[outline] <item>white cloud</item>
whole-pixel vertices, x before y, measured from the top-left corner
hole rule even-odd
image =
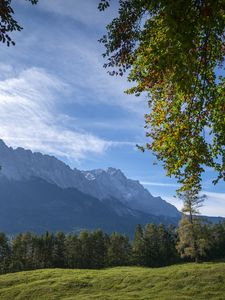
[[[64,0],[43,0],[39,2],[38,7],[48,12],[71,18],[88,26],[93,26],[102,25],[106,23],[107,17],[110,12],[111,15],[112,11],[106,11],[103,13],[99,12],[98,7],[98,3],[101,1],[95,0],[66,0],[66,4]]]
[[[163,199],[165,200],[176,207],[179,211],[181,211],[183,204],[183,203],[179,198],[171,196],[164,195],[160,195],[162,198]]]
[[[154,186],[169,187],[174,187],[178,188],[180,186],[177,184],[168,183],[160,182],[156,182],[146,181],[142,181],[141,184],[148,186]]]
[[[110,15],[104,19],[108,12],[101,13],[97,10],[98,0],[41,0],[35,8],[36,12],[43,14],[43,10],[51,14],[48,30],[46,30],[46,23],[41,23],[37,26],[29,22],[24,22],[24,29],[19,39],[17,34],[17,51],[16,60],[25,60],[28,56],[33,65],[44,65],[55,74],[59,74],[68,82],[73,86],[73,94],[71,97],[71,102],[84,105],[95,104],[100,104],[122,108],[122,110],[135,115],[133,119],[135,123],[139,117],[138,123],[144,126],[143,116],[148,110],[148,106],[146,98],[123,94],[125,90],[132,85],[127,82],[126,76],[116,78],[108,75],[107,70],[103,67],[104,61],[101,54],[105,51],[103,45],[98,44],[98,40],[105,31],[105,23],[108,23],[112,18],[112,13],[115,13],[116,9],[109,9]],[[20,4],[27,8],[32,8],[22,0],[18,0]],[[95,28],[96,20],[101,20],[101,24],[99,28]],[[70,22],[76,20],[82,23]],[[37,50],[40,54],[37,60]],[[61,19],[59,15],[66,17]],[[31,24],[31,29],[27,26]],[[44,44],[44,48],[39,46]],[[29,14],[25,15],[28,19]]]
[[[10,77],[14,75],[12,74],[15,74],[15,70],[14,69],[11,65],[3,63],[4,62],[0,62],[0,79],[2,80]]]
[[[216,201],[218,201],[224,203],[225,206],[225,193],[211,192],[206,191],[202,191],[202,194],[206,195],[208,198],[213,199]]]
[[[220,216],[225,217],[225,193],[221,193],[211,192],[202,191],[201,195],[205,194],[207,197],[203,203],[203,205],[200,209],[201,214],[203,215],[212,216],[216,216],[214,217]],[[182,209],[183,204],[181,200],[176,197],[169,196],[167,195],[160,195],[163,199],[175,206],[180,210]]]
[[[0,81],[0,138],[13,147],[20,146],[34,150],[52,154],[77,160],[82,158],[89,154],[103,154],[110,146],[121,145],[124,143],[107,141],[88,133],[78,130],[69,130],[67,124],[73,120],[69,117],[63,115],[57,112],[57,103],[65,94],[70,92],[70,87],[57,78],[42,69],[34,68],[30,68],[20,73],[18,77]]]
[[[137,97],[133,95],[128,95],[123,92],[133,85],[128,82],[126,76],[122,77],[111,76],[107,73],[107,69],[103,68],[104,61],[101,59],[101,55],[104,51],[103,47],[100,51],[97,40],[92,40],[92,38],[77,36],[76,42],[69,40],[64,40],[64,43],[60,47],[64,57],[69,58],[60,64],[65,71],[64,75],[67,74],[67,78],[73,83],[74,97],[71,97],[71,101],[88,104],[93,103],[122,107],[127,113],[132,112],[143,120],[143,116],[148,110],[147,100],[146,100],[145,96]],[[56,45],[59,44],[56,40]],[[85,89],[85,95],[83,94]]]
[[[202,194],[205,194],[207,197],[202,208],[201,209],[201,213],[205,215],[216,216],[225,216],[225,193],[212,192],[202,191]]]
[[[199,210],[202,215],[213,216],[218,217],[216,216],[221,216],[225,217],[225,193],[214,192],[210,192],[206,191],[203,190],[200,194],[201,195],[206,195],[206,199],[204,200],[203,205]],[[159,195],[165,200],[175,206],[179,210],[183,209],[182,208],[183,204],[182,200],[177,197],[173,196],[171,196],[171,192],[167,192],[156,189],[153,194],[155,196],[159,196]],[[155,187],[172,187],[177,188],[180,186],[177,184],[158,182],[143,181],[140,183],[144,185],[148,188],[150,186]],[[174,188],[174,195],[176,194]]]
[[[94,17],[96,14],[95,15],[95,10],[97,10],[97,6],[95,1],[91,0],[93,1],[85,0],[86,1],[79,0],[73,1],[75,0],[67,0],[65,6],[65,0],[42,0],[38,5],[38,7],[51,13],[55,13],[64,16],[69,17],[83,23],[89,25],[94,23],[92,22],[96,22]]]

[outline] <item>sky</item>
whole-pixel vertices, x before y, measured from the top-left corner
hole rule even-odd
[[[144,114],[148,112],[147,100],[146,96],[137,97],[123,93],[129,86],[126,77],[111,77],[103,67],[104,62],[102,55],[104,48],[98,41],[105,32],[105,26],[117,14],[116,0],[108,11],[102,13],[97,10],[98,0],[39,0],[38,6],[31,6],[26,0],[15,0],[13,4],[15,17],[24,28],[21,32],[14,33],[13,37],[16,43],[15,47],[7,47],[1,44],[0,61],[0,138],[4,140],[6,144],[15,148],[19,146],[55,156],[70,165],[83,170],[112,167],[121,169],[127,177],[138,180],[155,196],[160,196],[180,209],[182,205],[182,201],[174,197],[178,186],[175,179],[166,177],[166,173],[162,166],[150,152],[144,154],[137,150],[136,144],[144,145],[147,141],[144,128]],[[214,216],[225,216],[225,185],[222,181],[215,186],[211,183],[216,175],[212,170],[207,169],[203,175],[203,194],[208,196],[201,210],[202,214]]]

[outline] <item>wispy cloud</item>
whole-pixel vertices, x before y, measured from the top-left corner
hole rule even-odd
[[[120,107],[129,113],[130,112],[134,113],[142,118],[147,109],[147,102],[145,97],[136,97],[133,95],[128,95],[123,92],[132,84],[128,84],[126,77],[117,77],[109,76],[106,69],[103,68],[103,61],[101,58],[101,51],[97,46],[97,41],[83,41],[81,37],[78,37],[76,43],[69,41],[65,41],[61,50],[65,56],[71,58],[64,62],[65,73],[70,72],[70,81],[74,83],[73,87],[74,91],[74,96],[70,98],[72,102],[76,102],[88,104],[93,103]],[[86,97],[84,99],[84,89],[86,93]]]
[[[214,192],[202,191],[201,195],[202,194],[203,196],[203,194],[207,196],[206,201],[205,199],[204,204],[200,211],[201,211],[201,213],[205,215],[216,216],[225,216],[225,193]]]
[[[77,1],[71,0],[64,0],[43,0],[39,2],[38,7],[39,9],[62,16],[66,17],[67,19],[70,18],[88,27],[94,27],[100,30],[110,22],[111,22],[114,17],[118,14],[118,1],[111,1],[110,9],[104,11],[104,13],[99,11],[98,8],[99,0],[75,0]],[[23,5],[24,5],[24,0],[17,0]]]
[[[202,215],[213,216],[217,217],[218,216],[225,216],[225,193],[221,193],[213,192],[202,191],[200,195],[206,195],[207,197],[203,203],[203,205],[200,209],[200,211]],[[182,209],[183,203],[179,198],[166,195],[161,195],[163,199],[170,203],[174,205],[180,210]]]
[[[12,146],[22,146],[33,150],[78,160],[84,157],[88,154],[103,154],[109,147],[113,146],[128,145],[123,143],[104,140],[90,133],[79,130],[70,130],[68,122],[74,121],[76,125],[76,119],[71,118],[66,115],[60,114],[57,110],[57,104],[64,95],[70,92],[70,87],[56,77],[48,73],[43,69],[31,68],[23,71],[16,77],[0,81],[0,137]]]
[[[200,194],[201,195],[205,195],[206,197],[205,202],[204,200],[203,205],[200,209],[200,213],[204,215],[211,216],[225,216],[225,193],[213,192],[211,192],[203,190]],[[155,187],[153,194],[154,196],[158,196],[159,195],[165,200],[175,206],[180,210],[182,209],[183,205],[183,201],[177,197],[175,195],[176,195],[175,190],[180,186],[177,184],[160,182],[142,181],[141,184],[142,184],[148,188],[149,186],[153,188]],[[164,187],[173,188],[174,197],[172,194],[171,196],[171,191],[161,190],[160,187]]]
[[[169,187],[176,187],[176,188],[180,186],[177,184],[168,183],[160,182],[143,181],[142,181],[141,184],[148,186],[154,186]]]
[[[39,4],[39,8],[40,8],[51,13],[54,13],[63,16],[71,18],[85,25],[90,26],[97,25],[101,24],[104,17],[104,15],[99,12],[98,9],[98,1],[94,0],[84,0],[86,1],[80,0],[67,0],[65,6],[65,0],[42,0]]]
[[[181,211],[183,204],[183,202],[178,198],[173,196],[161,195],[159,196],[163,197],[161,198],[165,200],[176,207],[179,211]]]
[[[225,205],[225,193],[214,192],[202,191],[202,195],[203,194],[207,196],[207,198],[212,199],[216,201],[220,201],[221,202]]]
[[[33,56],[31,49],[34,50],[35,57],[39,42],[44,40],[45,47],[42,47],[41,53],[41,57],[47,61],[48,68],[58,75],[59,71],[68,83],[69,81],[73,86],[73,93],[70,98],[72,103],[79,103],[86,105],[95,103],[110,106],[116,106],[121,108],[125,111],[137,114],[143,119],[143,115],[148,108],[146,98],[123,94],[125,90],[132,85],[127,82],[126,77],[120,77],[116,78],[108,75],[107,70],[103,68],[104,61],[101,56],[105,49],[98,42],[105,28],[103,14],[97,10],[98,0],[67,0],[65,6],[65,1],[61,0],[41,0],[36,9],[40,12],[49,12],[52,16],[56,15],[55,20],[56,24],[51,28],[51,32],[45,29],[46,24],[41,24],[33,28],[32,32],[27,30],[26,35],[21,35],[21,50],[23,57],[28,55],[33,63],[38,59]],[[95,29],[95,24],[98,20],[102,23],[100,27],[101,31]],[[70,19],[82,22],[81,26],[75,22],[70,22]],[[88,24],[88,29],[82,25]],[[23,0],[20,4],[25,5]],[[106,23],[111,20],[110,16]]]

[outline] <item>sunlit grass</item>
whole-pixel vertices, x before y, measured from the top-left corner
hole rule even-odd
[[[42,300],[57,299],[119,299],[123,300],[130,299],[169,299],[167,300],[176,299],[218,299],[225,300],[225,263],[205,263],[203,264],[190,264],[178,265],[155,269],[148,268],[128,267],[114,268],[103,270],[75,270],[55,269],[39,270],[9,274],[0,276],[0,300],[6,299],[10,300],[15,299],[38,299]]]

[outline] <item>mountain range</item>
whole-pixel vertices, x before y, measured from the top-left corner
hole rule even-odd
[[[156,223],[177,224],[181,214],[176,208],[159,197],[154,197],[138,181],[126,178],[122,171],[111,167],[105,170],[101,169],[86,171],[71,168],[63,162],[52,156],[34,152],[21,148],[13,149],[0,140],[0,163],[1,167],[0,176],[0,230],[12,234],[22,231],[30,230],[37,232],[42,232],[46,230],[56,231],[61,230],[68,232],[73,231],[78,231],[85,228],[90,229],[101,228],[108,232],[117,231],[128,233],[132,232],[138,223],[144,224],[152,222]]]

